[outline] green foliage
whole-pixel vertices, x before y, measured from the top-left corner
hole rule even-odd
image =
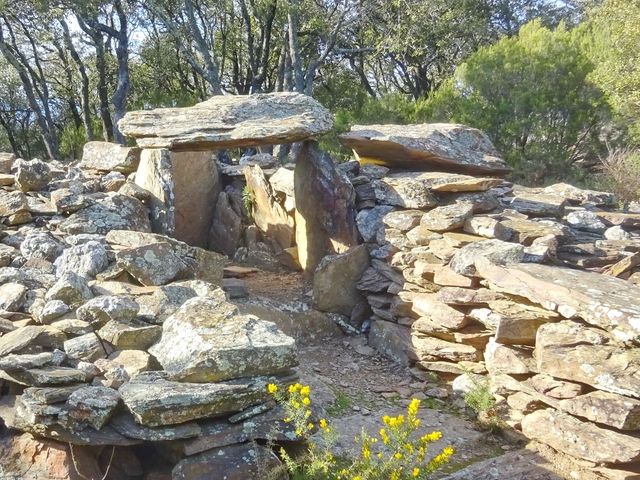
[[[636,149],[623,148],[611,151],[606,158],[603,159],[603,170],[605,174],[606,187],[615,194],[623,204],[640,200],[640,150]]]
[[[596,67],[590,77],[597,85],[605,91],[612,106],[628,126],[632,138],[636,143],[640,143],[640,47],[640,0],[605,0],[601,5],[590,12],[589,19],[584,28],[589,34],[586,49]]]
[[[86,137],[84,129],[82,126],[78,127],[72,124],[68,124],[63,129],[60,135],[60,154],[64,157],[72,160],[81,158],[84,144],[86,141]]]
[[[464,400],[467,405],[477,413],[480,413],[488,411],[494,408],[495,404],[495,400],[490,390],[488,381],[484,380],[478,380],[471,376],[472,382],[472,388],[467,391],[464,395]]]
[[[517,36],[502,39],[492,46],[480,49],[468,59],[430,100],[419,105],[417,115],[443,121],[452,120],[479,128],[485,131],[516,171],[514,176],[520,181],[539,183],[567,176],[577,160],[596,156],[602,146],[599,142],[602,126],[610,116],[603,92],[587,79],[594,67],[581,48],[581,38],[579,32],[566,29],[562,24],[554,30],[543,27],[539,21],[534,21],[522,27]]]
[[[252,218],[253,214],[254,202],[254,196],[251,190],[248,185],[245,185],[242,191],[242,200],[245,211],[248,218]]]
[[[336,399],[334,403],[330,406],[326,408],[327,415],[334,417],[339,417],[343,415],[350,409],[351,405],[351,401],[349,397],[342,391],[338,391],[336,394]]]

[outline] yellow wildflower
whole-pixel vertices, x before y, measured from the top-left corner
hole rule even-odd
[[[319,420],[319,424],[320,428],[325,429],[328,427],[328,421],[327,423],[326,419],[323,418]]]
[[[415,399],[412,399],[409,405],[407,410],[408,414],[410,417],[414,417],[417,413],[421,403],[419,399],[413,398]]]
[[[273,394],[275,394],[278,390],[278,386],[274,384],[270,383],[269,383],[267,387],[268,393]]]
[[[310,394],[310,387],[308,386],[301,386],[300,390],[300,394],[303,396],[309,396]]]
[[[368,460],[370,459],[371,453],[370,448],[366,445],[365,444],[362,448],[362,457]]]
[[[418,467],[414,467],[414,468],[412,472],[412,476],[414,477],[418,477],[420,473],[420,469]]]
[[[379,432],[381,439],[385,445],[389,443],[390,440],[388,435],[385,429],[383,427]]]
[[[310,405],[311,402],[309,398],[308,397],[304,397],[302,400],[302,403],[306,406]]]
[[[394,455],[395,458],[398,459],[398,460],[403,458],[403,456],[400,452],[396,452]]]
[[[312,430],[314,428],[314,424],[310,422],[310,423],[307,424],[307,428],[308,430]]]

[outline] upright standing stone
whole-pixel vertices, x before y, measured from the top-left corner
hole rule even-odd
[[[219,173],[211,151],[187,152],[176,152],[165,149],[146,149],[142,151],[140,163],[136,176],[136,184],[152,193],[152,198],[150,203],[153,231],[174,237],[194,246],[206,247],[210,228],[217,197],[220,191]]]
[[[333,252],[342,253],[358,243],[358,229],[356,224],[355,193],[350,182],[338,172],[331,157],[320,150],[315,142],[305,141],[297,153],[295,170],[296,238],[300,263],[303,269],[312,272],[324,256]]]

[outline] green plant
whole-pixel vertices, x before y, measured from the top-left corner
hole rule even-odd
[[[503,424],[496,412],[496,401],[490,389],[489,381],[484,378],[478,378],[473,375],[469,375],[471,383],[471,387],[464,395],[464,400],[467,406],[476,412],[478,421],[481,425],[492,430],[496,430],[502,428]]]
[[[86,141],[85,131],[84,131],[83,127],[75,127],[72,123],[63,129],[60,138],[60,154],[70,159],[81,159],[83,146]]]
[[[345,393],[341,391],[336,391],[336,399],[334,403],[326,409],[327,415],[334,417],[338,417],[341,416],[347,412],[351,406],[351,400]]]
[[[394,417],[386,416],[382,418],[383,424],[377,435],[371,435],[363,430],[355,440],[359,447],[359,454],[349,459],[336,459],[330,450],[338,438],[326,419],[321,419],[315,424],[312,420],[310,388],[299,384],[291,385],[284,391],[274,384],[269,384],[267,390],[283,408],[286,416],[284,421],[292,424],[296,435],[302,439],[307,439],[307,449],[301,458],[293,458],[282,447],[279,453],[293,479],[354,480],[392,480],[425,479],[448,462],[455,450],[449,445],[432,457],[427,456],[429,444],[442,438],[441,432],[434,431],[420,436],[420,421],[417,417],[421,400],[413,399],[407,408],[406,415],[402,414]],[[315,430],[319,430],[321,434],[321,442],[313,441],[310,437]]]
[[[242,192],[242,200],[244,208],[248,217],[252,218],[253,214],[254,202],[254,196],[251,190],[248,185],[245,185]]]

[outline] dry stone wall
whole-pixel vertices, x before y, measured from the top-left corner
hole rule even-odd
[[[454,379],[454,385],[470,384],[465,378],[485,375],[505,421],[531,438],[604,471],[613,478],[637,478],[640,470],[640,213],[615,211],[616,199],[610,194],[558,184],[543,188],[526,188],[500,179],[506,168],[481,132],[461,126],[428,125],[408,128],[393,126],[356,127],[342,137],[344,144],[353,147],[361,163],[342,164],[356,190],[357,224],[372,261],[356,284],[372,311],[368,341],[381,352],[407,366],[414,366]]]

